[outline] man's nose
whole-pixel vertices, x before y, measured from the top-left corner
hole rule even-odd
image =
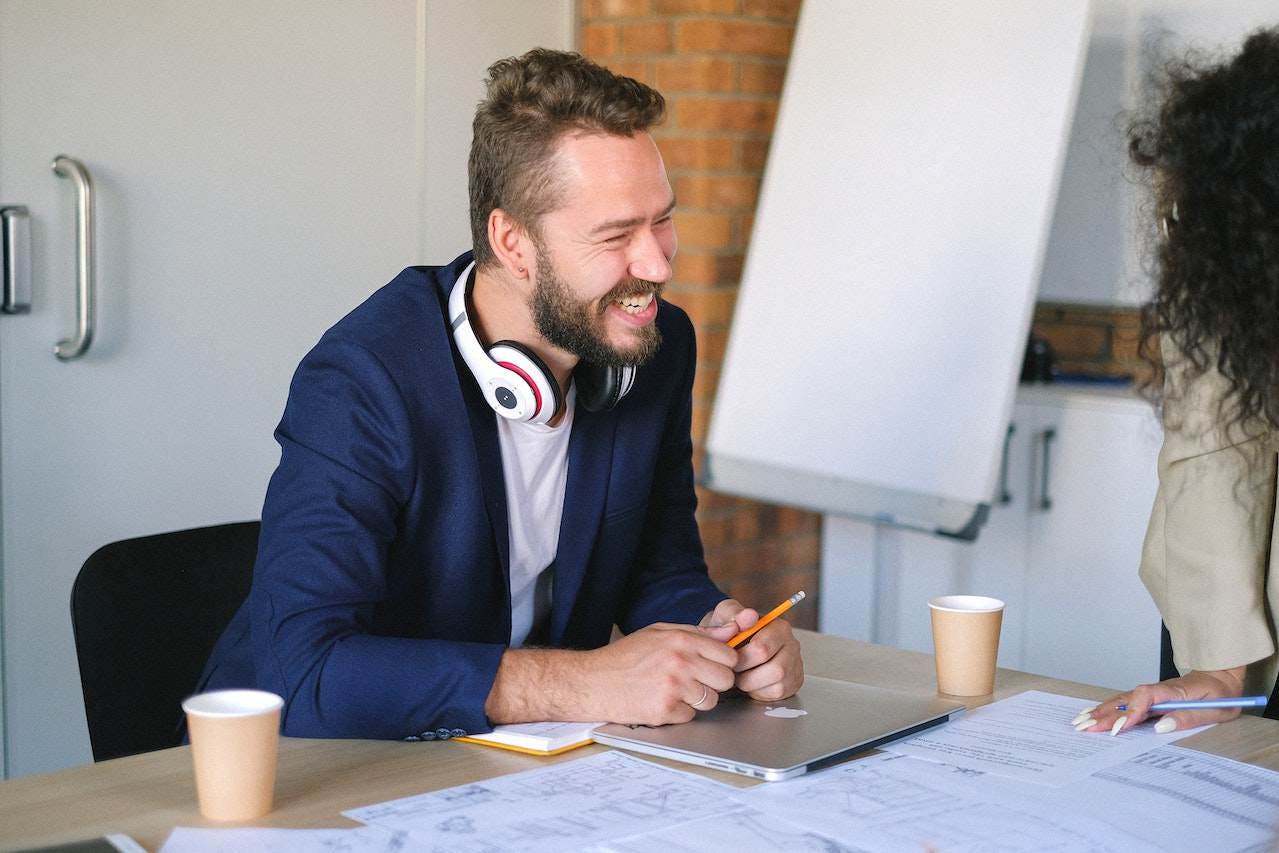
[[[668,282],[673,275],[673,271],[670,260],[674,255],[673,234],[670,240],[672,244],[669,249],[653,231],[648,231],[636,241],[628,269],[629,274],[635,278],[662,283]]]

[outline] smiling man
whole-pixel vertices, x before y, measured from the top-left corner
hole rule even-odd
[[[500,723],[545,720],[595,720],[649,724],[679,723],[715,706],[720,692],[736,687],[764,701],[795,693],[804,678],[798,644],[785,621],[774,622],[736,651],[725,641],[759,617],[717,589],[707,576],[695,515],[690,427],[696,344],[685,313],[660,299],[676,249],[673,193],[649,129],[664,116],[664,100],[655,90],[568,53],[538,50],[493,65],[475,120],[469,169],[473,249],[445,267],[410,267],[328,331],[297,369],[277,436],[283,453],[268,490],[252,591],[213,652],[200,689],[257,686],[284,696],[283,731],[298,736],[438,739],[483,732]]]

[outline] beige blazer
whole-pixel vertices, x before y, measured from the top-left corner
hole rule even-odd
[[[1271,550],[1276,538],[1276,467],[1279,461],[1275,431],[1260,423],[1227,429],[1218,424],[1218,404],[1227,390],[1226,381],[1214,369],[1187,382],[1184,359],[1165,342],[1163,349],[1168,368],[1164,409],[1165,435],[1158,462],[1159,485],[1144,543],[1140,574],[1171,634],[1176,665],[1181,672],[1248,665],[1245,694],[1270,694],[1279,670],[1275,614],[1279,612],[1279,573],[1274,570],[1279,555]]]

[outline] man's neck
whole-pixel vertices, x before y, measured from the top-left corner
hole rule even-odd
[[[472,328],[485,347],[499,340],[513,340],[533,350],[552,372],[563,393],[567,394],[571,374],[578,361],[577,357],[547,343],[536,330],[529,305],[528,291],[531,283],[510,278],[502,267],[476,268],[474,285],[471,292],[470,320]]]

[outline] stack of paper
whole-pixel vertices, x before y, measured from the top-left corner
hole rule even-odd
[[[935,849],[947,851],[1077,849],[1100,851],[1212,850],[1223,851],[1272,849],[1279,834],[1279,773],[1170,744],[1191,732],[1158,735],[1147,725],[1117,735],[1076,733],[1068,722],[1087,701],[1033,691],[970,712],[963,720],[888,747],[890,751],[787,781],[740,789],[619,752],[604,752],[582,759],[361,808],[344,814],[369,826],[355,830],[177,829],[162,848],[167,853],[243,849],[387,851],[405,849],[462,853],[489,853],[493,850],[693,853],[819,849],[838,853]],[[550,746],[556,733],[543,732]]]
[[[492,732],[453,738],[457,741],[493,746],[536,755],[555,755],[593,742],[591,732],[603,723],[553,722],[498,725]]]

